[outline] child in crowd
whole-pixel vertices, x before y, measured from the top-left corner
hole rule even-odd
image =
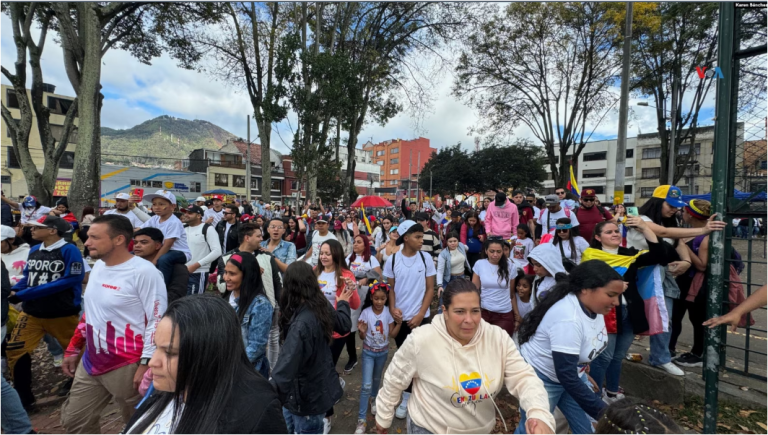
[[[558,273],[567,274],[562,262],[562,257],[557,247],[550,243],[543,243],[531,250],[528,259],[533,267],[533,271],[536,276],[533,282],[533,286],[532,290],[534,307],[547,295],[549,291],[556,283],[555,279]]]
[[[516,324],[515,328],[516,332],[524,317],[533,310],[534,303],[531,297],[532,293],[533,283],[535,277],[532,275],[528,275],[521,271],[517,274],[515,293],[516,295],[512,302],[515,315],[515,320]],[[516,334],[512,337],[516,339]]]
[[[400,329],[401,322],[395,322],[389,311],[390,287],[386,284],[375,281],[369,288],[357,326],[360,338],[364,340],[362,356],[362,366],[363,378],[361,390],[358,419],[355,434],[364,434],[366,427],[366,419],[369,397],[371,400],[371,414],[376,415],[376,398],[381,382],[381,378],[388,356],[389,338],[397,335]]]
[[[166,286],[170,284],[173,276],[174,264],[186,264],[191,258],[191,253],[187,241],[186,232],[181,221],[173,213],[177,198],[170,192],[166,190],[158,190],[156,193],[145,195],[143,199],[151,201],[154,215],[139,228],[151,227],[159,229],[164,235],[163,245],[157,253],[152,261],[163,275]]]
[[[525,225],[518,225],[516,232],[516,238],[512,239],[511,258],[515,265],[520,269],[524,269],[528,264],[527,259],[530,253],[534,248],[534,244],[529,227]]]
[[[599,420],[595,429],[595,434],[667,434],[684,433],[675,421],[667,415],[656,409],[648,406],[636,400],[624,398],[615,402],[606,409]]]

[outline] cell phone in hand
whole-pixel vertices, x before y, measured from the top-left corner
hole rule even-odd
[[[143,188],[135,188],[132,193],[132,195],[137,195],[140,201],[143,200],[144,191]]]
[[[634,206],[628,206],[630,207],[626,207],[626,212],[628,216],[639,216],[638,207]]]

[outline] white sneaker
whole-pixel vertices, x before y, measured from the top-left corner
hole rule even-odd
[[[346,384],[344,379],[341,377],[339,377],[339,382],[342,389],[342,390],[344,389]]]
[[[603,389],[602,392],[602,399],[605,403],[609,405],[615,402],[624,398],[625,397],[622,393],[617,393],[612,397],[607,394],[607,390]]]
[[[371,403],[371,413],[374,417],[376,414],[376,405],[375,400],[372,400]]]
[[[365,433],[366,425],[366,420],[364,419],[358,419],[356,429],[354,433],[357,434],[363,434]]]
[[[403,419],[406,417],[407,413],[407,402],[404,401],[396,408],[395,417],[399,419]]]
[[[62,367],[64,355],[63,357],[63,354],[58,356],[53,356],[53,365],[58,368]]]
[[[681,370],[681,369],[671,362],[660,365],[654,367],[656,367],[661,369],[672,375],[677,376],[684,376],[685,372]]]
[[[324,428],[323,434],[329,434],[331,429],[331,419],[329,418],[323,418]]]

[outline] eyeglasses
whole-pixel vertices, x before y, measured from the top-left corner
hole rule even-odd
[[[565,193],[564,191],[560,191],[555,193],[558,195],[564,195]]]
[[[232,215],[235,213],[228,212],[224,212],[223,215]]]
[[[283,229],[283,226],[269,226],[268,229],[273,230],[279,229]]]

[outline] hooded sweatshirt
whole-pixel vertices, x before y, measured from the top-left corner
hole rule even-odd
[[[558,248],[550,243],[542,243],[531,251],[528,257],[529,261],[534,260],[540,264],[549,272],[551,276],[541,277],[537,276],[534,280],[533,284],[534,306],[548,294],[549,290],[556,284],[555,276],[558,272],[567,273],[562,263],[562,256]]]
[[[413,391],[407,405],[410,418],[418,425],[434,433],[490,433],[496,424],[495,413],[500,412],[493,401],[504,385],[519,401],[529,418],[537,418],[549,426],[554,432],[555,425],[554,418],[549,411],[548,397],[542,381],[538,377],[532,367],[525,362],[508,334],[500,328],[481,320],[475,335],[467,345],[463,346],[448,334],[443,315],[436,315],[430,324],[414,329],[395,355],[384,376],[384,381],[376,400],[377,409],[376,422],[384,428],[390,427],[401,394],[413,380]]]
[[[496,205],[495,201],[490,203],[487,210],[484,222],[487,236],[500,236],[506,239],[510,239],[512,234],[516,229],[519,223],[519,215],[517,206],[507,199],[504,204],[500,207]]]

